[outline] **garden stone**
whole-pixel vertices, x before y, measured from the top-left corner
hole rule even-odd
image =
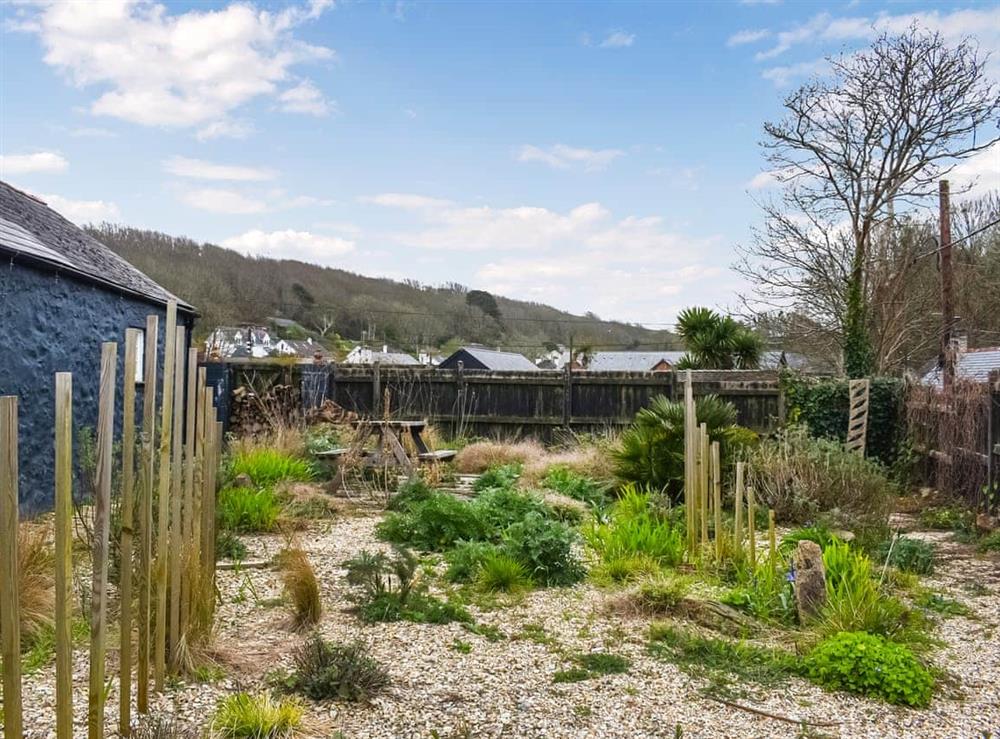
[[[236,476],[233,481],[233,486],[237,488],[252,488],[253,484],[252,479],[245,473],[241,473]]]
[[[800,621],[804,622],[818,613],[825,603],[826,598],[825,579],[825,571],[820,546],[813,541],[803,540],[798,543],[793,559],[795,573],[794,588],[798,613]]]

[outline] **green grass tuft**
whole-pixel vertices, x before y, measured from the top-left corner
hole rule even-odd
[[[304,713],[300,704],[294,700],[276,700],[267,692],[255,695],[239,692],[226,697],[220,702],[211,723],[211,736],[221,739],[284,739],[291,736],[301,722]]]
[[[476,583],[478,587],[488,592],[495,592],[516,593],[529,589],[531,585],[531,580],[526,569],[519,561],[504,553],[492,553],[485,557],[480,564],[476,576]]]
[[[266,533],[276,531],[278,519],[282,509],[279,499],[271,488],[256,489],[243,487],[225,488],[219,492],[217,502],[217,516],[219,529],[241,533]]]
[[[272,448],[257,448],[235,451],[228,460],[227,473],[230,480],[240,475],[247,475],[257,486],[269,486],[284,480],[305,481],[312,479],[315,475],[313,466],[309,461]]]

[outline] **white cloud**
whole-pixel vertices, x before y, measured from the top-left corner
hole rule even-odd
[[[632,46],[636,38],[635,34],[625,32],[620,30],[610,32],[599,45],[602,48],[624,48]]]
[[[261,168],[233,165],[220,164],[198,159],[175,156],[163,162],[164,169],[170,174],[180,177],[211,180],[242,181],[261,181],[274,179],[276,175],[273,171]]]
[[[263,213],[269,210],[268,204],[263,200],[247,196],[236,191],[212,188],[204,188],[182,192],[180,196],[181,201],[194,208],[220,214],[241,215]]]
[[[558,169],[568,169],[578,164],[588,171],[604,170],[614,160],[624,155],[624,151],[617,149],[603,149],[599,150],[567,146],[563,144],[556,144],[545,148],[532,145],[524,145],[517,151],[516,158],[522,162],[541,162]]]
[[[824,59],[816,59],[816,60],[797,63],[791,65],[771,67],[763,71],[761,75],[764,79],[771,81],[777,88],[786,87],[796,80],[822,74],[829,69],[829,63]]]
[[[223,240],[221,246],[253,256],[264,256],[279,259],[293,259],[321,265],[338,265],[338,258],[355,250],[355,242],[351,240],[289,229],[285,230],[266,232],[261,230],[251,230],[237,236]]]
[[[361,202],[408,210],[415,210],[439,208],[444,208],[454,204],[449,200],[405,193],[384,193],[358,198]]]
[[[320,90],[311,81],[304,81],[281,93],[278,97],[282,111],[286,112],[307,114],[322,117],[328,115],[334,108],[333,104],[325,100]]]
[[[751,6],[760,5],[773,5],[780,4],[783,0],[739,0],[740,4],[745,5]]]
[[[65,171],[68,167],[68,161],[58,153],[45,151],[26,154],[0,155],[0,175],[6,178],[12,175],[17,175],[33,173],[56,173]]]
[[[954,190],[958,193],[960,198],[972,198],[982,196],[988,192],[1000,190],[1000,142],[961,162],[949,173],[948,177]]]
[[[253,125],[247,121],[227,119],[221,119],[212,122],[200,128],[195,135],[197,140],[202,142],[218,138],[226,138],[243,139],[248,137],[254,130]]]
[[[279,84],[288,81],[291,67],[307,62],[330,59],[334,53],[328,48],[307,44],[295,38],[292,31],[300,24],[319,15],[331,3],[326,0],[270,12],[239,1],[218,9],[202,10],[202,5],[186,12],[171,14],[165,5],[133,0],[107,0],[95,3],[41,1],[33,16],[19,24],[20,30],[36,33],[45,49],[44,61],[64,74],[77,88],[98,87],[104,91],[90,104],[91,113],[119,118],[145,126],[201,127],[204,132],[255,97],[276,95]]]
[[[971,37],[977,41],[984,52],[992,52],[991,67],[1000,72],[1000,60],[996,59],[1000,46],[1000,6],[978,9],[965,9],[943,12],[938,10],[924,11],[894,15],[885,13],[872,16],[834,17],[828,13],[817,14],[804,23],[776,34],[774,46],[757,54],[755,59],[762,60],[775,58],[803,44],[858,42],[869,41],[884,32],[903,33],[914,23],[924,28],[941,33],[946,41],[953,44]]]
[[[69,220],[79,225],[83,225],[107,221],[114,222],[122,220],[120,211],[117,205],[113,202],[101,200],[75,200],[52,194],[37,194],[37,196],[51,208]]]
[[[727,41],[727,46],[735,46],[754,43],[769,37],[772,33],[767,29],[745,29],[731,35]]]

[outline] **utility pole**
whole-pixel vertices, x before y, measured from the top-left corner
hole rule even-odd
[[[941,343],[942,371],[942,384],[945,391],[950,391],[954,381],[955,367],[955,358],[952,343],[952,335],[954,319],[952,253],[950,213],[949,182],[943,179],[939,184],[940,271],[941,275],[942,330]]]

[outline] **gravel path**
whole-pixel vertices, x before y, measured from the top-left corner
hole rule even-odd
[[[936,540],[943,555],[937,573],[924,581],[972,608],[975,617],[943,620],[937,633],[946,643],[934,660],[957,679],[959,687],[920,712],[841,694],[830,694],[798,678],[777,689],[757,689],[741,702],[773,714],[835,725],[814,727],[804,734],[802,726],[756,715],[703,697],[704,684],[645,651],[648,620],[615,614],[606,607],[613,594],[589,585],[533,592],[508,609],[473,611],[479,623],[497,627],[507,638],[492,642],[455,624],[441,626],[399,623],[365,626],[349,613],[341,563],[362,548],[380,548],[372,533],[378,517],[366,514],[320,525],[298,535],[318,574],[326,609],[319,629],[326,637],[340,641],[364,640],[391,674],[392,686],[370,705],[309,703],[304,737],[376,737],[754,737],[980,737],[1000,733],[1000,567],[997,559],[978,558],[947,540],[948,534],[921,534]],[[303,638],[288,629],[286,611],[272,603],[282,592],[274,572],[268,570],[220,571],[221,603],[216,646],[227,677],[212,684],[178,684],[156,699],[156,709],[174,714],[192,727],[202,727],[219,697],[236,688],[257,688],[268,671],[288,666],[290,649]],[[566,684],[552,684],[553,673],[570,666],[565,653],[607,650],[631,659],[630,673]],[[49,667],[29,679],[24,696],[27,737],[52,737],[54,668]],[[281,536],[247,538],[252,558],[269,556],[285,545]],[[84,728],[86,652],[77,652],[77,713]],[[452,648],[456,639],[472,645],[469,654]],[[116,706],[117,690],[112,687],[108,706]],[[109,653],[109,672],[116,655]]]

